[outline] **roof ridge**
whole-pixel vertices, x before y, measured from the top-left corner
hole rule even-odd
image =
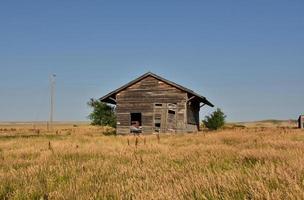
[[[168,84],[181,90],[191,94],[199,98],[206,104],[212,107],[215,106],[207,100],[206,97],[200,95],[192,90],[189,89],[172,81],[166,79],[150,71],[148,71],[148,72],[142,75],[117,89],[102,97],[99,99],[102,101],[108,98],[126,88],[136,83],[149,76],[151,76]]]

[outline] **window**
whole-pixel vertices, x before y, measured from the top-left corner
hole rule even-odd
[[[142,114],[140,113],[131,113],[131,125],[139,124],[137,125],[140,126],[142,125]]]
[[[155,123],[155,127],[158,128],[162,127],[161,126],[161,123]]]
[[[157,104],[156,102],[155,107],[162,107],[162,104],[158,103]]]
[[[168,110],[168,113],[171,114],[175,115],[175,111],[173,110]]]
[[[161,123],[160,122],[156,122],[154,125],[154,129],[156,133],[157,131],[159,134],[161,127]]]
[[[130,126],[131,125],[130,129],[131,133],[141,133],[142,131],[142,114],[140,113],[130,113],[131,117],[131,122]]]

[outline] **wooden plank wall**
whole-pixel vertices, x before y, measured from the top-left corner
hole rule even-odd
[[[143,133],[150,133],[154,132],[154,103],[161,103],[163,104],[168,103],[177,103],[177,128],[180,132],[186,128],[186,107],[187,93],[156,79],[153,77],[148,77],[122,91],[116,95],[117,106],[116,108],[118,125],[117,123],[117,133],[122,134],[126,134],[130,132],[130,113],[134,113],[138,112],[142,113],[142,121]]]
[[[298,128],[303,129],[304,127],[304,116],[300,116],[298,120]]]

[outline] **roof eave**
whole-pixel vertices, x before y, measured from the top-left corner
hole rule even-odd
[[[202,103],[211,107],[215,107],[214,106],[209,100],[206,100],[208,99],[204,97],[200,97],[200,99]]]
[[[112,97],[112,99],[111,96],[113,96],[115,93],[112,92],[98,99],[102,102],[111,104],[116,105],[116,101],[113,101],[117,99]]]

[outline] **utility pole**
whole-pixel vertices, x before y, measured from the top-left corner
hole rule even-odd
[[[54,100],[55,90],[55,82],[56,74],[52,74],[51,76],[50,74],[50,113],[49,126],[49,130],[52,131],[53,129],[53,125],[54,109],[54,102],[55,98]]]

